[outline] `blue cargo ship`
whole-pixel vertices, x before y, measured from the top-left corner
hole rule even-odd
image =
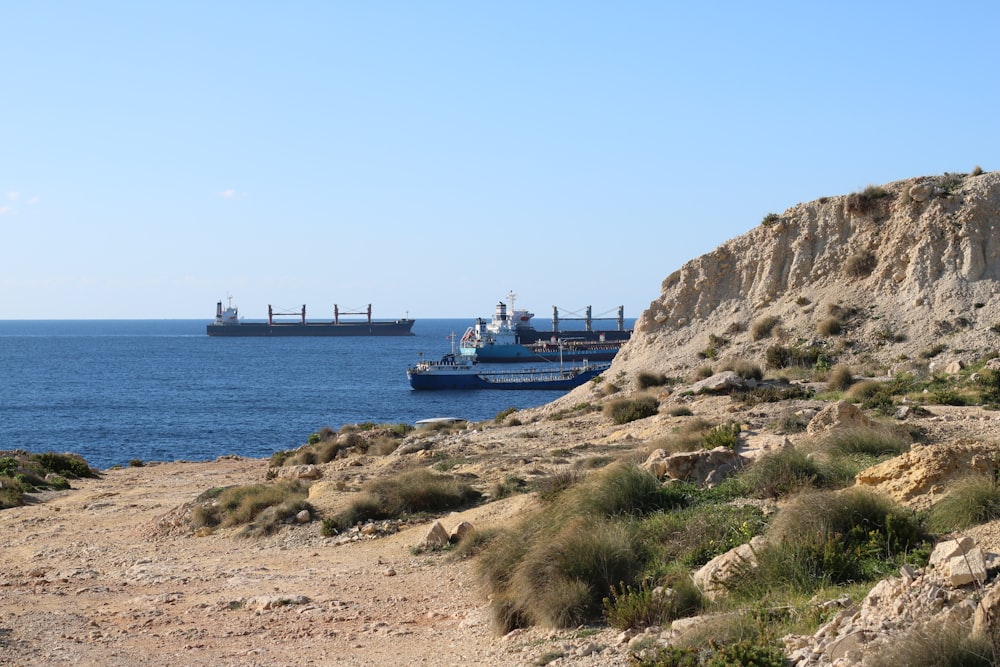
[[[411,387],[416,390],[457,390],[480,389],[515,390],[570,390],[583,384],[608,369],[611,363],[585,363],[568,366],[514,369],[510,368],[483,368],[472,356],[446,354],[440,361],[421,361],[406,370]]]

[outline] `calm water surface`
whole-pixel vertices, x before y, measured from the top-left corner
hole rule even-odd
[[[218,338],[205,335],[206,320],[74,321],[0,321],[0,373],[5,389],[0,395],[0,448],[81,453],[93,467],[105,468],[133,460],[208,460],[227,454],[267,458],[275,451],[299,446],[317,429],[361,422],[410,423],[429,417],[452,416],[477,421],[491,418],[508,407],[527,408],[547,403],[561,394],[550,391],[415,392],[409,386],[404,370],[423,354],[434,359],[451,350],[447,335],[464,332],[470,319],[417,320],[411,337],[307,338]]]

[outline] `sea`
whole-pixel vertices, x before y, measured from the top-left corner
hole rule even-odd
[[[260,459],[305,444],[309,436],[325,426],[336,430],[349,423],[410,424],[425,418],[455,417],[473,421],[489,420],[508,408],[524,409],[549,403],[563,393],[558,391],[412,391],[405,369],[423,358],[436,359],[451,351],[451,334],[461,335],[471,323],[468,319],[417,319],[409,337],[225,338],[209,337],[203,320],[0,320],[0,449],[80,454],[94,468],[105,469],[135,461],[206,461],[228,454]]]

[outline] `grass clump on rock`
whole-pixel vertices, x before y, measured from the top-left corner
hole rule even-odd
[[[604,407],[604,414],[609,417],[616,424],[623,424],[657,414],[659,402],[655,396],[646,394],[635,398],[618,399],[610,402]]]
[[[921,565],[929,554],[930,540],[913,513],[898,506],[886,498],[864,490],[847,490],[839,492],[828,491],[800,494],[781,510],[767,529],[765,545],[756,551],[759,564],[728,584],[731,595],[744,600],[767,599],[780,589],[809,595],[826,586],[876,580],[895,572],[903,563],[912,562]]]
[[[312,516],[313,510],[307,501],[309,487],[298,481],[283,480],[276,482],[211,489],[198,497],[201,504],[197,505],[191,515],[190,524],[193,529],[207,528],[211,529],[244,526],[241,535],[247,537],[273,534],[283,524],[289,522],[303,510],[307,510]]]
[[[1000,486],[995,476],[981,475],[973,475],[957,483],[951,491],[931,508],[928,519],[928,527],[936,532],[944,533],[967,528],[1000,519]]]
[[[416,514],[446,511],[467,507],[477,502],[481,496],[480,492],[453,475],[435,473],[425,468],[417,468],[393,477],[374,479],[365,484],[360,495],[343,511],[334,517],[324,520],[323,534],[329,534],[368,520],[381,520]]]
[[[612,595],[615,586],[636,586],[644,564],[641,536],[632,527],[631,520],[657,511],[684,506],[689,500],[684,493],[664,487],[648,472],[632,464],[620,463],[597,472],[553,496],[543,509],[525,518],[515,527],[500,534],[480,558],[480,571],[492,598],[492,612],[497,629],[503,632],[530,625],[569,627],[601,617],[604,599]]]

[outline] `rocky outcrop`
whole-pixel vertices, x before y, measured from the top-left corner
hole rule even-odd
[[[996,573],[997,555],[983,553],[970,538],[943,541],[937,545],[926,568],[919,570],[904,565],[898,577],[884,579],[874,586],[860,605],[847,607],[810,637],[790,636],[785,638],[787,652],[791,664],[797,667],[823,667],[835,665],[866,665],[865,659],[881,656],[911,633],[925,631],[940,632],[947,627],[966,632],[985,632],[999,611],[1000,587],[995,578],[987,584],[987,579]]]
[[[848,195],[824,198],[792,207],[676,270],[663,281],[660,295],[638,319],[633,337],[616,358],[609,374],[651,372],[673,374],[705,365],[705,350],[712,347],[715,363],[729,359],[762,360],[770,346],[814,344],[847,363],[862,357],[890,365],[902,357],[918,359],[921,352],[942,343],[971,359],[997,345],[990,328],[1000,321],[1000,234],[996,234],[1000,213],[1000,172],[971,175],[948,174],[900,181]],[[838,327],[825,329],[820,325],[831,318],[839,319]],[[766,318],[771,326],[754,328]]]
[[[856,485],[868,487],[903,504],[916,509],[927,509],[946,495],[952,483],[966,476],[978,474],[993,475],[996,470],[996,463],[1000,450],[994,442],[960,441],[946,446],[929,446],[915,445],[906,453],[860,472],[856,477]]]

